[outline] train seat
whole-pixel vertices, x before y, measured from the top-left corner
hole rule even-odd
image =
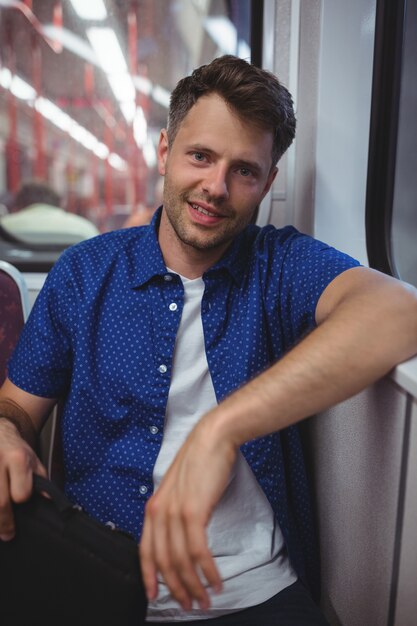
[[[7,365],[29,313],[29,299],[27,286],[22,274],[17,268],[5,261],[0,261],[0,386],[4,381],[7,375]],[[61,456],[59,439],[58,411],[56,407],[43,428],[40,436],[38,452],[41,460],[47,468],[50,476],[56,476],[58,484],[61,484]]]
[[[0,261],[0,384],[3,384],[6,377],[7,368],[7,364],[19,337],[20,333],[27,318],[29,310],[28,290],[23,276],[20,271],[12,265],[4,261]]]

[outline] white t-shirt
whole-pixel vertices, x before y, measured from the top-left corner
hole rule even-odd
[[[209,588],[211,606],[208,611],[202,611],[196,606],[192,611],[184,612],[175,600],[171,598],[163,579],[159,577],[159,594],[157,600],[150,603],[147,620],[156,622],[197,620],[215,617],[262,603],[295,581],[297,577],[288,560],[281,532],[269,503],[242,454],[239,452],[226,489],[214,512],[207,528],[208,542],[223,582],[223,592],[214,595]],[[155,490],[185,439],[202,415],[214,407],[217,403],[205,353],[204,338],[201,317],[201,301],[204,291],[204,283],[201,277],[193,280],[181,277],[184,285],[184,306],[175,346],[172,377],[166,412],[163,442],[154,468],[153,477]]]

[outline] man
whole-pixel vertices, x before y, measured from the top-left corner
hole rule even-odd
[[[150,226],[107,234],[68,250],[51,272],[14,354],[2,393],[0,429],[0,538],[10,540],[14,531],[9,499],[18,502],[29,497],[32,471],[46,472],[23,437],[33,443],[56,398],[64,396],[63,439],[67,494],[101,521],[111,521],[140,537],[141,564],[150,603],[148,621],[168,624],[209,622],[214,625],[326,624],[304,586],[315,587],[317,568],[296,422],[358,392],[417,351],[417,292],[288,227],[280,231],[250,225],[253,215],[277,174],[276,163],[294,138],[295,122],[290,94],[272,75],[228,55],[212,62],[181,81],[172,94],[167,130],[161,132],[158,153],[159,173],[165,177],[164,202]]]
[[[25,242],[34,243],[50,243],[66,245],[70,245],[98,235],[99,231],[90,221],[80,216],[67,212],[61,208],[61,198],[52,188],[42,181],[32,180],[24,182],[16,195],[15,202],[16,212],[6,215],[1,219],[0,224],[10,233]]]

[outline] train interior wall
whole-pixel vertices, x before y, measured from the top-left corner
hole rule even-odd
[[[306,425],[311,458],[311,472],[316,499],[323,574],[322,606],[332,626],[410,626],[416,623],[417,601],[409,579],[417,574],[417,550],[414,538],[417,525],[417,508],[411,467],[416,466],[416,426],[412,427],[410,406],[415,407],[416,386],[399,385],[389,376],[355,397],[308,421]],[[279,0],[265,4],[265,25],[274,23],[274,46],[266,36],[264,52],[267,64],[294,93],[298,122],[297,140],[280,168],[280,175],[272,192],[270,221],[278,226],[289,223],[350,254],[367,266],[365,235],[365,204],[376,0],[353,0],[349,3],[331,0]]]

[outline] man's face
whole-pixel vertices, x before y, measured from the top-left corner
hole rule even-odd
[[[172,146],[169,149],[166,131],[162,131],[158,151],[159,173],[165,176],[164,195],[164,209],[161,220],[160,233],[166,229],[172,242],[172,237],[195,250],[218,250],[220,256],[235,236],[250,222],[256,208],[268,191],[277,171],[271,164],[272,133],[258,128],[240,119],[226,104],[222,98],[214,93],[199,99],[186,116],[179,129]]]

